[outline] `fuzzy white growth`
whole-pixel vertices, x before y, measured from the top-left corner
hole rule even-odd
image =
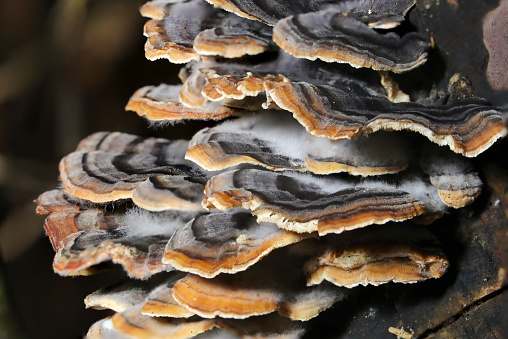
[[[107,289],[101,289],[89,295],[85,299],[86,308],[95,308],[97,307],[110,309],[116,312],[122,312],[131,307],[143,301],[147,297],[147,292],[142,288],[136,286],[132,286],[132,284],[127,284],[111,291]]]
[[[147,92],[147,97],[151,98],[157,101],[177,100],[181,89],[183,85],[174,85],[160,84],[160,85],[152,87],[148,93]]]
[[[300,182],[301,182],[322,192],[329,193],[334,193],[345,189],[354,188],[383,189],[397,189],[396,185],[388,183],[382,180],[359,180],[349,177],[346,179],[336,177],[322,176],[317,177],[316,175],[293,172],[288,172],[283,175],[294,178]]]
[[[115,330],[111,319],[107,319],[101,323],[101,330],[105,332],[102,334],[109,334],[109,336],[106,338],[115,338],[111,336],[111,335],[118,334]],[[120,337],[119,335],[117,336]]]
[[[326,288],[320,287],[311,290],[304,293],[300,293],[296,296],[295,301],[296,304],[301,303],[312,302],[310,301],[320,300],[324,305],[326,300],[330,305],[338,301],[345,299],[347,295],[344,291],[333,288]]]
[[[111,339],[120,339],[125,338],[125,336],[116,331],[112,322],[111,318],[107,318],[98,321],[91,326],[87,334],[86,338],[90,338],[90,339],[94,338]]]
[[[296,179],[309,185],[313,185],[323,192],[332,193],[348,188],[383,189],[395,189],[409,193],[415,198],[419,200],[425,205],[427,212],[435,213],[439,211],[443,213],[447,209],[446,205],[442,202],[436,189],[431,185],[418,176],[409,177],[398,183],[391,183],[381,180],[369,180],[355,181],[336,178],[321,177],[316,181],[316,177],[308,174],[294,173],[285,173],[286,176],[296,177]]]
[[[439,150],[431,153],[431,154],[423,164],[424,167],[430,176],[431,181],[434,186],[439,189],[454,190],[471,188],[475,188],[479,189],[482,185],[482,182],[479,176],[472,168],[470,160],[461,156],[454,154],[447,154]]]
[[[324,158],[337,159],[341,162],[348,163],[358,162],[358,166],[382,166],[386,164],[400,164],[407,156],[397,137],[386,133],[380,133],[369,138],[363,137],[356,140],[331,140],[314,136],[306,132],[305,128],[298,123],[291,115],[284,112],[269,111],[267,112],[258,112],[254,115],[243,117],[239,119],[225,122],[209,130],[205,133],[236,133],[245,134],[264,141],[273,149],[273,153],[283,155],[293,159],[304,160],[308,157],[317,159]],[[200,133],[192,140],[191,145],[198,144],[205,134]]]
[[[263,222],[255,226],[257,227],[250,228],[248,234],[247,234],[249,238],[254,239],[265,239],[270,238],[272,234],[279,232],[281,232],[281,230],[276,224],[272,223],[267,223]]]
[[[285,307],[283,314],[293,320],[307,321],[319,315],[319,313],[331,307],[336,302],[345,298],[345,293],[336,289],[323,286],[316,287],[307,289],[303,292],[298,293],[290,297],[290,300],[284,301]]]
[[[413,178],[409,178],[405,180],[399,185],[399,189],[409,193],[414,197],[422,202],[425,206],[426,214],[443,213],[449,208],[444,204],[439,196],[438,191],[434,187],[419,178],[415,177]]]
[[[430,174],[457,174],[466,172],[471,169],[471,165],[470,160],[454,154],[440,155],[432,157],[432,161],[429,165]]]
[[[443,175],[436,177],[431,178],[433,184],[438,188],[445,187],[452,191],[455,189],[463,189],[472,188],[479,189],[482,185],[482,181],[476,173],[470,173],[472,174],[450,175]]]
[[[125,215],[118,229],[126,237],[145,237],[162,235],[163,236],[171,236],[177,229],[181,227],[192,218],[193,214],[180,212],[163,212],[155,213],[140,209],[130,209]]]

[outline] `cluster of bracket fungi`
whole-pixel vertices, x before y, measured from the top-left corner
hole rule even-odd
[[[416,0],[386,1],[361,1],[293,0],[289,1],[192,0],[153,0],[141,7],[141,14],[151,19],[145,24],[146,57],[184,64],[179,76],[184,84],[141,87],[131,98],[126,107],[154,123],[232,118],[197,133],[190,141],[144,138],[118,132],[98,132],[86,138],[60,162],[61,189],[46,192],[37,199],[37,213],[46,214],[45,229],[56,252],[53,269],[63,276],[86,275],[101,271],[107,261],[121,265],[132,279],[94,292],[85,299],[87,307],[112,310],[117,313],[91,326],[89,337],[188,338],[216,327],[242,337],[293,338],[305,334],[307,320],[347,298],[353,287],[389,283],[414,283],[443,276],[449,265],[438,241],[426,227],[449,210],[471,204],[481,192],[482,181],[467,158],[479,155],[507,132],[499,109],[469,93],[466,80],[459,75],[452,77],[447,93],[412,100],[399,87],[390,73],[405,73],[425,63],[432,43],[416,31],[400,36],[392,30],[403,22]]]

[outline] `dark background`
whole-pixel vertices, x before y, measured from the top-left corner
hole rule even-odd
[[[162,83],[176,83],[179,67],[164,60],[152,62],[145,59],[143,25],[146,20],[137,11],[143,0],[62,0],[58,1],[36,0],[0,0],[0,301],[0,338],[81,338],[94,321],[107,315],[107,311],[85,310],[83,298],[96,289],[119,279],[118,273],[108,273],[90,277],[60,277],[52,271],[53,250],[43,230],[44,217],[36,215],[33,201],[40,193],[58,186],[58,161],[66,154],[73,151],[79,141],[88,134],[103,130],[115,130],[142,135],[161,136],[168,138],[189,137],[196,125],[179,125],[170,129],[151,129],[148,123],[133,112],[125,112],[124,107],[130,97],[138,87]]]

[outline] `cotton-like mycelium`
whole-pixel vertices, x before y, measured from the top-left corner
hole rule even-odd
[[[362,289],[394,298],[395,309],[406,307],[397,298],[409,292],[397,283],[433,286],[436,301],[445,290],[434,281],[451,269],[455,278],[467,265],[464,261],[447,259],[447,249],[441,247],[440,218],[476,201],[484,185],[472,159],[488,149],[507,133],[500,109],[477,95],[470,79],[458,73],[450,76],[446,88],[411,88],[414,72],[428,64],[438,48],[430,31],[420,27],[426,5],[410,1],[327,1],[155,0],[142,5],[141,14],[150,19],[144,26],[146,57],[184,64],[178,76],[183,84],[145,86],[134,93],[125,107],[152,123],[229,119],[197,132],[189,141],[145,138],[118,132],[98,132],[84,139],[74,152],[60,160],[61,189],[45,192],[36,200],[38,214],[48,215],[44,227],[56,252],[53,267],[60,275],[88,275],[120,263],[130,278],[90,294],[85,301],[87,307],[113,310],[115,314],[92,325],[89,337],[188,338],[210,330],[213,336],[224,330],[240,337],[297,338],[308,335],[333,336],[319,331],[320,318],[332,318],[355,305],[363,304]],[[439,320],[413,317],[402,318],[421,335],[435,327]],[[475,252],[465,243],[463,259]],[[408,19],[413,12],[421,16],[415,23]],[[360,317],[350,320],[350,326],[361,323]]]
[[[212,128],[207,128],[196,133],[190,142],[189,147],[185,157],[206,169],[212,171],[222,170],[236,165],[247,164],[258,165],[275,171],[294,170],[319,174],[328,174],[344,172],[354,175],[367,176],[392,173],[396,173],[406,168],[409,160],[408,150],[401,148],[397,150],[400,140],[395,134],[376,134],[371,137],[357,140],[341,140],[333,141],[328,139],[315,137],[305,131],[305,129],[287,114],[274,114],[264,112],[222,123]]]

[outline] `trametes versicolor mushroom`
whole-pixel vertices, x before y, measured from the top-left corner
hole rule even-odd
[[[150,19],[145,25],[147,59],[165,58],[174,63],[186,63],[179,75],[183,85],[145,86],[136,92],[125,107],[155,123],[236,118],[197,132],[190,141],[147,138],[116,132],[98,132],[84,139],[74,152],[61,159],[60,173],[63,189],[46,192],[37,199],[37,213],[46,214],[45,229],[56,252],[53,267],[61,275],[93,274],[108,266],[108,262],[122,265],[130,277],[144,280],[127,280],[92,293],[85,301],[87,307],[112,310],[117,313],[92,325],[88,337],[188,338],[206,331],[229,331],[240,337],[297,338],[304,333],[307,320],[347,298],[355,298],[352,287],[392,282],[413,283],[442,276],[450,265],[433,234],[420,224],[432,223],[450,209],[469,205],[481,193],[482,181],[467,157],[476,157],[506,133],[500,110],[481,98],[473,97],[465,79],[458,76],[450,80],[449,92],[415,97],[404,93],[388,72],[405,73],[426,63],[432,42],[416,31],[400,35],[389,30],[404,22],[407,12],[417,4],[414,0],[389,2],[298,0],[259,2],[245,0],[153,0],[142,6],[141,14]],[[432,142],[453,151],[433,145],[409,132],[418,132]]]

